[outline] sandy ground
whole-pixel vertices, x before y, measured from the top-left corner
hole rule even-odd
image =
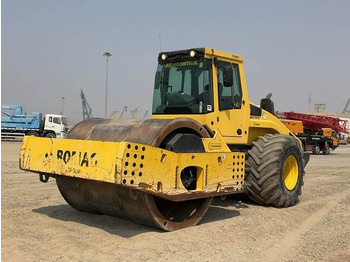
[[[65,203],[58,191],[54,178],[46,184],[39,182],[37,174],[18,170],[18,160],[20,143],[2,142],[1,183],[2,218],[1,237],[1,248],[2,261],[350,261],[350,146],[342,146],[328,156],[312,156],[306,171],[305,183],[300,203],[294,207],[283,209],[258,206],[241,196],[230,197],[223,201],[216,199],[199,225],[174,232],[163,232],[128,221],[101,215],[86,214],[75,210]]]

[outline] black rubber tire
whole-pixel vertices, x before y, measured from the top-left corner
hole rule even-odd
[[[56,138],[56,135],[53,133],[47,133],[45,136],[45,137],[50,138]]]
[[[315,144],[314,147],[313,153],[316,155],[319,155],[321,151],[319,144]]]
[[[304,168],[304,161],[302,155],[302,150],[297,140],[290,136],[277,134],[277,135],[268,134],[264,136],[260,136],[257,141],[253,142],[253,145],[252,149],[248,151],[248,166],[250,167],[250,171],[245,178],[248,185],[247,190],[248,196],[255,202],[266,205],[271,205],[277,207],[286,207],[294,205],[298,202],[303,184]],[[284,183],[283,178],[284,165],[286,160],[292,154],[298,162],[298,178],[295,187],[291,190],[287,189]]]
[[[39,136],[38,132],[34,131],[29,131],[26,135],[26,136],[30,136],[39,137]]]
[[[331,151],[331,149],[329,146],[324,150],[321,152],[325,155],[329,155]]]

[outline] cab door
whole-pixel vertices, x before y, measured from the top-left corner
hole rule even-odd
[[[246,106],[250,106],[245,102],[249,100],[244,97],[244,92],[242,92],[242,86],[240,74],[240,68],[239,64],[232,63],[221,61],[217,61],[217,75],[218,109],[219,111],[217,121],[218,128],[222,136],[225,137],[228,143],[244,143],[242,138],[246,138],[248,131],[248,122],[249,116],[245,115],[249,113]]]
[[[46,115],[44,125],[44,129],[47,130],[52,130],[50,129],[54,128],[53,119],[53,117],[48,115]]]
[[[61,132],[62,130],[61,125],[62,127],[61,121],[61,117],[53,115],[46,115],[45,120],[46,118],[45,125],[45,130],[51,130],[57,133]]]

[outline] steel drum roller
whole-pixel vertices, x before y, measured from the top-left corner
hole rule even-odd
[[[194,225],[199,222],[209,207],[213,198],[207,198],[175,202],[163,199],[143,192],[109,183],[56,175],[56,181],[57,185],[63,197],[72,207],[85,212],[98,213],[129,219],[135,222],[169,231],[175,230]],[[201,137],[209,137],[208,132],[197,122],[187,118],[169,119],[130,120],[122,121],[95,118],[89,119],[78,124],[68,133],[67,138],[74,139],[118,142],[125,141],[140,143],[157,147],[163,147],[166,140],[171,136],[178,133],[189,133],[197,135]]]

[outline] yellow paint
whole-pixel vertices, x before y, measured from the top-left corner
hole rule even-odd
[[[228,62],[238,64],[239,68],[242,92],[242,98],[243,102],[240,109],[220,110],[217,102],[219,97],[217,85],[218,82],[217,77],[217,70],[214,62],[212,65],[214,94],[213,92],[214,106],[213,105],[214,112],[202,115],[153,115],[152,118],[167,119],[173,119],[181,117],[186,117],[195,120],[203,125],[213,136],[215,132],[220,132],[221,135],[226,144],[246,144],[248,139],[248,133],[250,109],[249,100],[245,80],[242,56],[208,48],[205,48],[205,57],[211,59],[216,58],[220,61]],[[240,128],[241,134],[237,133]]]
[[[211,59],[216,58],[220,61],[228,62],[238,64],[241,82],[242,94],[242,100],[244,101],[242,104],[241,109],[221,110],[220,112],[218,103],[217,103],[219,95],[217,85],[218,87],[217,70],[215,64],[212,64],[213,80],[213,91],[214,89],[213,97],[214,101],[213,112],[203,115],[153,115],[152,118],[167,119],[173,119],[181,117],[186,117],[195,120],[203,125],[208,130],[210,134],[220,133],[224,142],[227,144],[246,144],[248,140],[248,132],[249,124],[250,108],[244,72],[242,56],[208,48],[205,48],[205,57]],[[238,134],[238,130],[240,130],[242,134]]]
[[[126,146],[122,143],[98,142],[86,140],[87,141],[64,139],[53,139],[33,137],[29,137],[25,136],[21,147],[20,166],[21,169],[38,172],[84,178],[115,183],[114,175],[117,161],[123,159],[123,147]]]
[[[294,120],[284,119],[280,119],[280,120],[292,133],[297,134],[302,134],[304,132],[303,129],[303,123],[302,121]]]
[[[331,138],[332,140],[333,146],[336,147],[339,145],[339,141],[336,135],[336,132],[330,128],[322,128],[323,135]]]
[[[175,119],[181,117],[191,118],[204,126],[213,137],[215,133],[220,133],[222,141],[228,145],[251,145],[253,141],[256,141],[259,136],[267,134],[292,134],[284,125],[281,121],[271,114],[264,110],[262,110],[262,116],[258,117],[250,117],[250,104],[244,70],[242,56],[208,48],[205,48],[205,57],[211,59],[215,58],[221,61],[238,64],[240,76],[242,93],[242,105],[241,109],[219,110],[217,69],[214,62],[212,63],[213,81],[213,87],[214,111],[211,113],[200,115],[195,114],[177,115],[153,115],[152,118],[165,119]],[[214,150],[215,146],[213,144],[210,148]],[[238,133],[240,128],[241,134]],[[208,145],[205,150],[209,149]],[[297,140],[299,139],[294,136]]]
[[[194,196],[201,197],[201,193],[230,193],[243,191],[244,177],[245,153],[231,152],[228,145],[250,145],[261,136],[267,134],[286,134],[293,135],[284,124],[271,114],[263,110],[261,116],[250,116],[250,105],[244,71],[242,56],[211,49],[205,48],[205,57],[213,60],[212,66],[213,76],[213,112],[201,115],[153,115],[153,118],[166,119],[173,119],[181,117],[191,118],[204,126],[212,137],[202,139],[206,153],[176,153],[162,149],[135,143],[123,142],[110,142],[64,139],[52,139],[32,137],[25,137],[21,149],[20,168],[26,170],[41,173],[46,173],[52,176],[61,175],[76,177],[112,183],[148,192],[152,194],[164,194],[172,196],[181,196],[189,193],[181,181],[181,171],[188,167],[195,167],[197,180],[196,189],[189,192],[199,192]],[[242,105],[240,109],[219,110],[218,99],[218,82],[215,60],[238,64],[240,76],[242,93]],[[292,170],[284,173],[284,178],[287,188],[294,188],[294,160],[288,160],[284,168]]]
[[[262,113],[260,117],[255,117],[250,118],[249,129],[248,144],[251,144],[252,142],[257,140],[259,136],[262,136],[266,134],[281,134],[290,135],[294,137],[299,143],[299,144],[302,149],[302,145],[300,140],[292,133],[290,131],[282,122],[273,115],[268,112],[262,109]]]
[[[214,130],[214,134],[213,138],[203,138],[202,140],[205,150],[205,152],[231,152],[225,141],[219,131]]]
[[[322,128],[323,134],[325,136],[331,137],[332,135],[332,129],[330,128]]]
[[[283,180],[285,187],[289,190],[293,190],[297,184],[298,180],[298,173],[299,175],[298,167],[298,163],[296,159],[293,155],[289,155],[284,164],[283,173]]]
[[[243,190],[245,158],[244,153],[223,152],[203,153],[176,153],[162,149],[136,143],[122,142],[109,142],[67,139],[52,139],[33,137],[25,137],[21,148],[20,169],[55,175],[62,175],[100,181],[122,185],[135,189],[144,190],[154,194],[160,193],[173,196],[189,193],[181,181],[181,171],[187,167],[193,166],[197,168],[197,182],[196,189],[190,192],[215,193],[220,185],[220,192],[232,193]]]
[[[336,138],[332,136],[333,144],[334,147],[338,147],[339,145],[339,139]]]

